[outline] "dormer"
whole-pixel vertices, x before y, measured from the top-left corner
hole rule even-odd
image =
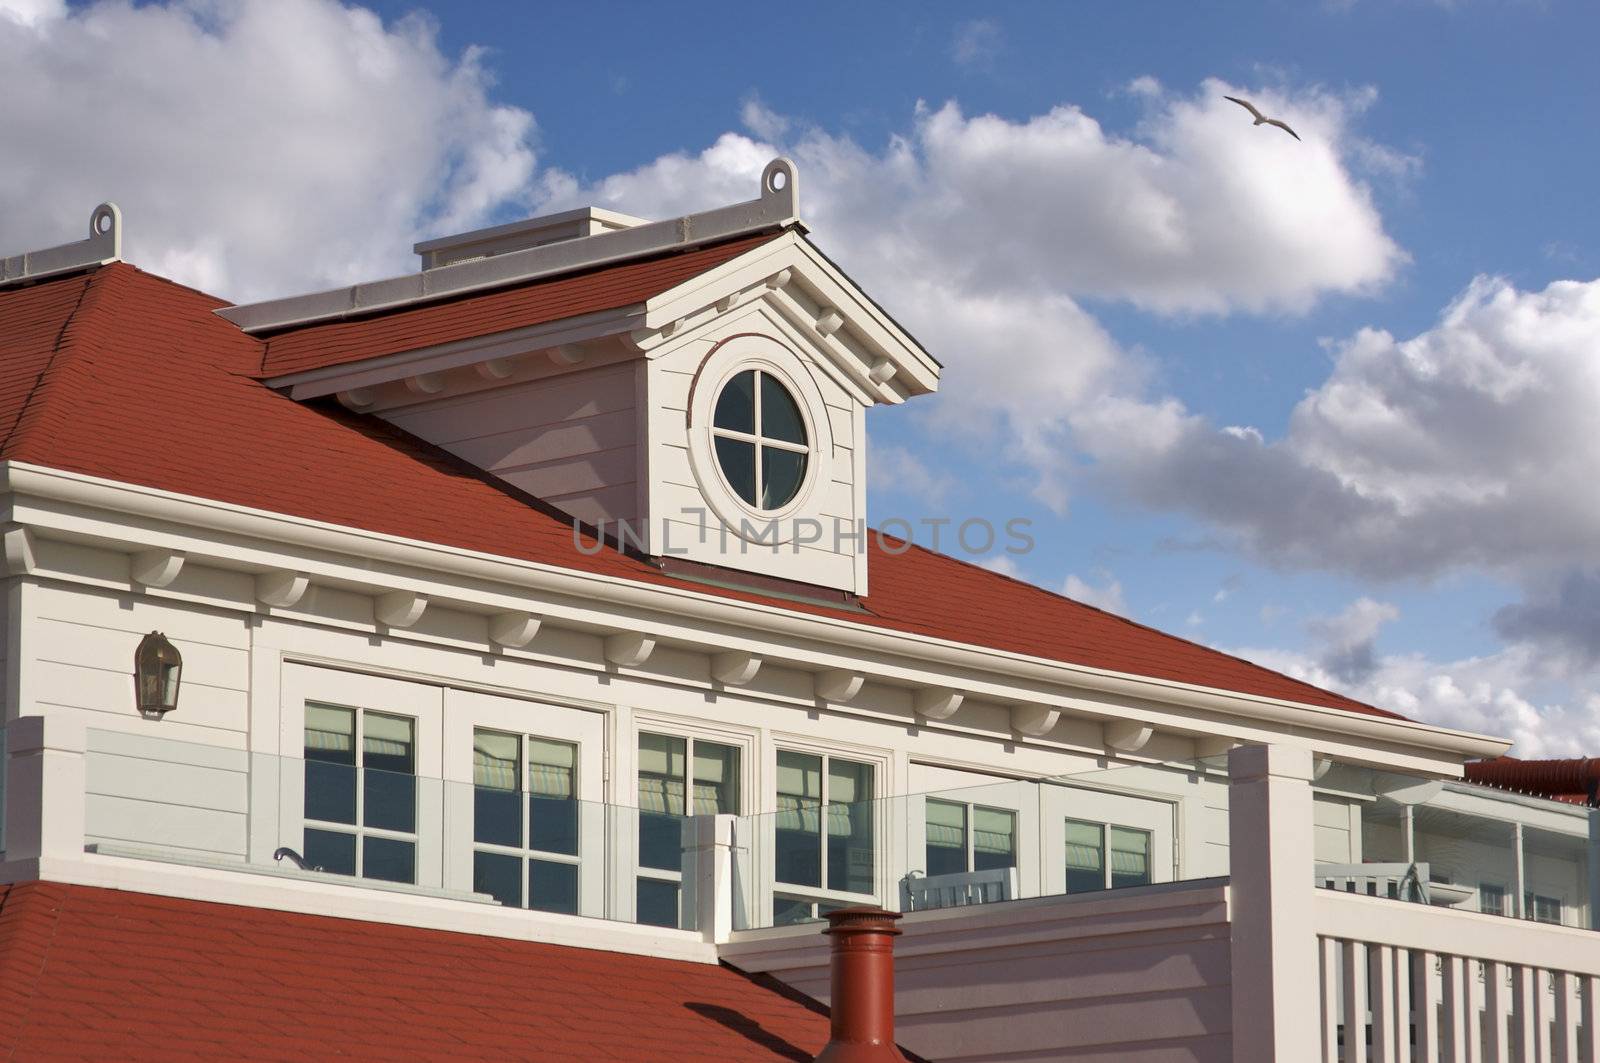
[[[420,274],[219,312],[268,342],[263,372],[271,385],[302,401],[334,396],[349,409],[384,420],[440,447],[686,577],[858,595],[867,593],[865,412],[935,390],[940,366],[805,237],[794,164],[777,158],[764,171],[758,199],[658,223],[588,208],[419,243]]]

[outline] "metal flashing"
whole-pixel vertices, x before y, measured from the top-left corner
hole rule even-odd
[[[669,251],[680,250],[775,228],[802,226],[798,214],[798,183],[795,163],[781,156],[768,164],[762,174],[760,195],[755,199],[683,217],[633,226],[434,267],[417,273],[322,292],[218,309],[216,313],[250,334],[396,308]]]
[[[0,286],[29,282],[60,274],[102,265],[121,259],[122,219],[121,211],[114,203],[106,202],[97,206],[91,213],[89,237],[84,240],[20,254],[0,259]]]

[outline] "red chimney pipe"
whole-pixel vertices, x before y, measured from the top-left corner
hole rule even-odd
[[[894,925],[901,915],[870,906],[840,908],[828,913],[829,927],[823,932],[831,937],[831,1039],[813,1063],[907,1063],[894,1041],[893,939],[902,932]]]

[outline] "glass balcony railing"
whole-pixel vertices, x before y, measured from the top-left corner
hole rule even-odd
[[[1327,888],[1566,926],[1594,928],[1589,810],[1583,806],[1474,785],[1340,764],[1317,781],[1323,793],[1347,796],[1352,813],[1341,821],[1337,814],[1319,814],[1317,885]]]
[[[327,759],[288,758],[91,729],[87,737],[85,846],[92,852],[364,886],[373,889],[681,929],[696,929],[696,911],[685,881],[693,875],[695,855],[683,840],[692,836],[691,819],[577,798],[552,786],[537,794],[524,787],[479,785]]]
[[[735,929],[750,929],[816,920],[839,907],[871,903],[902,912],[1072,894],[1091,894],[1128,887],[1227,874],[1227,777],[1222,767],[1153,765],[1094,770],[1046,781],[1003,781],[869,801],[830,803],[779,796],[780,810],[735,820]]]

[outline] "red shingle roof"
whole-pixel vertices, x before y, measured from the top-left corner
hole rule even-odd
[[[589,557],[573,549],[571,526],[460,461],[378,421],[346,412],[334,404],[299,404],[256,381],[263,345],[212,313],[221,302],[121,263],[0,295],[0,457],[421,541],[657,584],[686,585],[642,562],[609,550]],[[915,547],[895,555],[872,540],[865,614],[692,584],[696,591],[1041,658],[1374,715],[1393,714],[966,563]]]
[[[726,967],[52,883],[0,886],[0,1051],[9,1059],[223,1060],[424,1059],[700,1061],[807,1060],[829,1039],[826,1013]]]
[[[577,315],[622,308],[643,302],[777,237],[773,232],[681,252],[671,253],[532,282],[484,293],[474,293],[378,316],[304,327],[268,339],[262,367],[262,376],[276,377],[554,321]]]

